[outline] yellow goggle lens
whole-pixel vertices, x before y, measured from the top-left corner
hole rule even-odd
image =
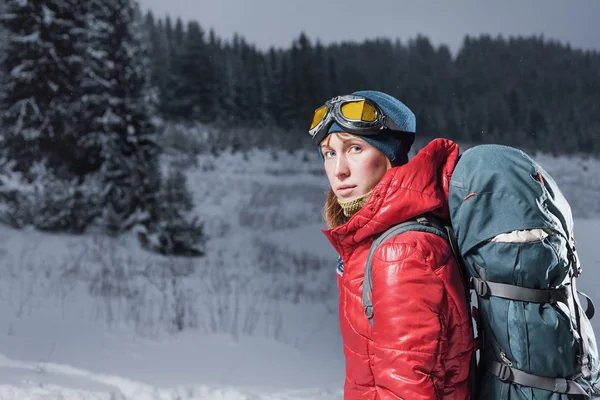
[[[313,129],[319,122],[321,122],[325,115],[327,110],[327,106],[323,106],[317,109],[316,109],[309,129]]]
[[[346,103],[342,105],[340,109],[343,116],[349,119],[354,120],[369,122],[375,121],[377,116],[377,112],[375,108],[370,104],[363,100]]]

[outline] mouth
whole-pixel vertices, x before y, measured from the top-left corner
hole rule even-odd
[[[345,185],[337,188],[337,191],[338,195],[344,196],[349,194],[358,186],[354,185]]]

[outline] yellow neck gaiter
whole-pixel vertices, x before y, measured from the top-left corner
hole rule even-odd
[[[338,203],[342,208],[345,216],[350,217],[360,210],[367,202],[372,192],[372,190],[367,193],[359,197],[345,202],[338,199]]]

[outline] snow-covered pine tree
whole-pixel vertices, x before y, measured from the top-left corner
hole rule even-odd
[[[261,95],[253,92],[252,81],[254,79],[250,74],[250,65],[252,61],[251,57],[254,50],[241,35],[235,34],[229,52],[229,56],[231,60],[231,67],[232,78],[231,82],[232,114],[234,117],[233,123],[239,125],[247,125],[252,123],[256,117],[254,109],[253,97],[258,97],[261,101]]]
[[[169,76],[171,65],[171,50],[169,46],[169,42],[162,20],[156,20],[152,12],[148,11],[146,15],[144,24],[149,37],[151,52],[151,77],[152,85],[157,88],[160,101],[159,108],[162,114],[166,108],[168,101],[166,94],[168,90],[169,80]]]
[[[174,94],[177,99],[178,113],[192,120],[210,123],[216,120],[214,107],[215,99],[214,82],[215,76],[214,67],[204,30],[197,22],[192,21],[188,23],[185,38],[179,54],[179,77],[173,82]]]
[[[1,103],[2,134],[0,144],[2,167],[0,174],[0,201],[4,203],[0,213],[0,220],[15,227],[32,226],[44,230],[81,233],[96,216],[97,209],[94,205],[97,190],[92,179],[88,179],[79,168],[79,160],[86,158],[84,152],[77,144],[79,133],[78,128],[79,86],[82,80],[85,19],[82,2],[75,0],[59,0],[25,1],[7,0],[2,18],[2,31],[6,34],[1,61],[2,90]]]
[[[230,70],[231,65],[227,51],[227,48],[217,36],[214,30],[210,28],[208,43],[208,50],[213,68],[214,75],[212,81],[213,101],[215,125],[230,124],[232,119],[231,111],[232,109],[232,99],[230,95],[230,81],[231,77]]]
[[[219,119],[224,125],[234,126],[240,123],[242,110],[238,107],[240,102],[237,97],[241,92],[241,82],[243,74],[242,64],[236,54],[233,45],[227,43],[222,52],[221,65],[222,69],[218,70],[222,77],[222,83],[217,100],[221,115]],[[228,146],[228,142],[215,144],[217,148],[224,148]]]
[[[145,245],[148,237],[158,238],[160,245],[148,247],[165,254],[202,255],[197,246],[204,244],[202,226],[190,214],[191,201],[184,180],[177,180],[176,184],[181,185],[173,196],[180,199],[174,202],[164,191],[172,193],[173,179],[167,179],[164,190],[159,162],[160,153],[158,123],[156,116],[158,100],[155,88],[151,87],[151,73],[147,32],[144,28],[141,14],[136,4],[130,0],[90,0],[88,24],[91,28],[82,89],[82,120],[87,122],[81,144],[91,155],[97,155],[99,168],[97,174],[104,187],[101,195],[103,210],[100,222],[111,234],[118,234],[134,228],[142,233],[139,237]]]
[[[104,208],[100,223],[114,234],[124,232],[139,223],[152,226],[157,220],[157,196],[160,186],[158,127],[154,118],[157,100],[150,85],[150,69],[147,48],[147,39],[144,35],[140,13],[136,4],[130,0],[89,0],[87,17],[89,27],[88,48],[82,88],[83,93],[81,110],[85,124],[80,144],[86,148],[91,160],[88,166],[92,170],[97,168],[105,189],[101,195]]]
[[[167,254],[185,256],[200,256],[204,254],[205,235],[203,226],[193,213],[194,205],[192,196],[187,187],[186,178],[183,171],[179,168],[171,168],[165,178],[160,193],[158,229],[153,233],[142,231],[138,233],[141,243],[146,247],[162,254]]]
[[[72,176],[77,167],[76,156],[79,150],[76,145],[77,133],[74,129],[74,115],[73,108],[77,101],[78,87],[82,77],[83,63],[81,56],[81,42],[79,38],[85,27],[81,0],[38,0],[34,1],[6,0],[6,11],[0,20],[7,36],[1,68],[3,80],[0,100],[1,120],[3,132],[0,148],[3,154],[14,161],[16,170],[26,172],[37,162],[45,160],[53,171],[64,177]]]
[[[6,30],[2,24],[0,24],[0,63],[4,57],[5,52],[5,48],[7,40]],[[6,13],[6,1],[4,0],[0,0],[0,16],[4,16]]]
[[[94,176],[85,177],[82,181],[76,177],[70,179],[57,177],[47,166],[46,162],[35,163],[27,174],[27,179],[23,179],[22,174],[12,171],[3,171],[0,175],[0,197],[4,203],[0,210],[0,222],[19,228],[27,226],[32,226],[41,231],[64,232],[79,234],[83,233],[97,215],[98,206],[95,194],[100,191]]]
[[[181,18],[178,17],[173,28],[170,18],[168,16],[165,23],[165,31],[170,52],[170,56],[169,73],[167,81],[167,86],[163,94],[165,107],[163,111],[167,119],[176,120],[189,120],[189,116],[186,112],[187,97],[181,98],[179,92],[179,88],[183,79],[181,61],[184,50],[184,45],[186,34]]]

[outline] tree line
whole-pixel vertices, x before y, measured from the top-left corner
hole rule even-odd
[[[598,152],[600,148],[600,52],[584,51],[541,36],[508,38],[488,36],[466,37],[456,55],[452,55],[447,45],[434,46],[427,37],[421,36],[404,41],[386,38],[323,45],[319,41],[311,42],[303,32],[286,48],[261,51],[238,34],[228,41],[220,39],[213,30],[205,31],[196,20],[185,23],[180,19],[158,18],[148,11],[144,22],[150,37],[152,81],[159,93],[161,114],[168,120],[192,120],[229,125],[274,126],[289,134],[288,141],[299,147],[298,131],[306,130],[314,109],[333,96],[366,89],[382,90],[401,99],[416,113],[419,133],[428,136],[443,135],[454,139],[476,143],[493,142],[524,146],[551,152]]]

